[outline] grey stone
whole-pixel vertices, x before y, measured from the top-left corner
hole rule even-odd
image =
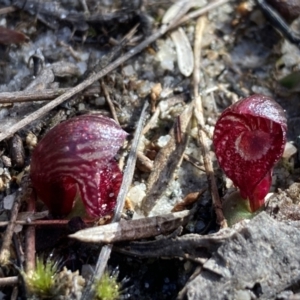
[[[298,228],[293,226],[293,221],[289,224],[276,221],[263,212],[257,216],[225,241],[212,255],[212,256],[203,266],[202,272],[186,286],[187,298],[191,300],[220,299],[240,299],[243,294],[245,299],[276,299],[276,296],[293,285],[300,277],[300,257],[299,253],[300,237],[300,232]]]

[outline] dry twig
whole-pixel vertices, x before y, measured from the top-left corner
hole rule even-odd
[[[0,278],[0,287],[9,286],[18,284],[18,280],[19,281],[17,276],[11,276],[13,277]]]
[[[115,108],[115,107],[110,97],[108,89],[107,89],[105,84],[103,80],[101,79],[100,81],[101,87],[103,90],[104,95],[106,100],[108,104],[112,115],[114,120],[120,125]]]
[[[209,11],[226,3],[230,1],[231,0],[215,0],[215,1],[208,3],[206,6],[194,11],[193,11],[182,18],[171,27],[171,29],[172,29],[180,25],[189,21],[202,15],[203,15]]]
[[[35,226],[31,225],[26,228],[25,235],[25,261],[26,265],[25,269],[27,274],[35,270],[35,251],[36,253],[35,246]],[[28,200],[28,204],[27,211],[33,213],[35,210],[35,200],[33,196],[33,195],[30,196]]]
[[[11,103],[22,102],[43,101],[52,100],[58,96],[59,96],[65,93],[71,89],[72,88],[61,88],[57,89],[49,89],[33,91],[32,90],[28,91],[6,92],[4,92],[0,93],[0,104]],[[94,95],[99,93],[99,88],[95,87],[91,87],[82,92],[83,97],[84,96],[94,96]]]
[[[145,102],[136,130],[135,135],[128,158],[126,167],[124,172],[123,179],[117,199],[117,203],[114,216],[111,222],[119,222],[125,202],[127,193],[131,183],[133,177],[137,155],[137,151],[138,145],[140,141],[141,136],[146,114],[146,110],[148,106],[148,102]],[[112,244],[110,244],[102,247],[96,266],[94,275],[90,283],[88,284],[82,297],[83,300],[93,299],[94,292],[92,288],[93,283],[101,278],[103,274],[107,264],[112,248]]]
[[[168,185],[169,180],[173,177],[174,172],[181,162],[183,153],[186,147],[188,139],[187,135],[187,131],[190,121],[192,114],[192,103],[185,108],[185,109],[179,117],[180,122],[175,122],[175,124],[169,133],[170,139],[166,146],[163,147],[158,153],[154,161],[153,169],[149,176],[147,183],[147,194],[146,198],[142,201],[142,209],[146,216],[148,215],[155,205],[157,201],[163,193]],[[176,139],[177,133],[179,134],[178,138],[182,141],[178,143]],[[177,132],[175,128],[179,128],[179,133],[177,129]]]
[[[21,192],[18,192],[18,193],[15,199],[13,206],[11,210],[11,217],[9,223],[7,227],[2,241],[2,245],[0,251],[0,265],[4,266],[8,264],[9,262],[10,255],[10,251],[9,247],[10,247],[15,226],[18,213],[21,203],[22,196],[23,196]]]
[[[73,234],[69,235],[69,237],[74,238],[83,242],[94,243],[113,243],[123,241],[129,241],[147,238],[168,233],[187,223],[192,213],[188,210],[163,215],[138,219],[126,221],[127,220],[122,220],[119,222],[111,223],[106,225],[80,230]]]
[[[200,17],[197,22],[195,33],[195,39],[194,52],[195,64],[193,76],[194,94],[194,102],[195,104],[194,113],[199,125],[198,126],[199,128],[198,133],[200,141],[203,159],[206,172],[211,193],[212,198],[213,206],[215,210],[217,218],[217,222],[222,228],[227,227],[227,223],[222,210],[222,205],[219,196],[214,174],[212,163],[210,157],[205,134],[202,128],[204,128],[204,120],[202,102],[199,93],[198,89],[200,80],[199,73],[200,68],[201,46],[203,32],[205,25],[205,17]]]
[[[191,234],[186,234],[175,238],[173,235],[152,241],[121,243],[115,246],[115,249],[119,252],[140,257],[168,257],[172,258],[177,257],[193,260],[201,264],[206,261],[207,258],[211,256],[211,253],[216,251],[221,244],[227,239],[234,235],[238,231],[231,228],[225,228],[214,234],[207,235]]]
[[[5,14],[7,14],[13,12],[17,10],[17,8],[13,6],[6,6],[8,7],[4,7],[0,9],[0,15]]]
[[[158,105],[156,107],[155,111],[152,116],[150,120],[148,121],[143,130],[143,134],[145,135],[148,131],[157,126],[158,119],[160,114],[163,111],[165,113],[172,107],[180,103],[184,104],[184,95],[182,94],[178,95],[175,95],[165,100],[160,101]]]
[[[188,15],[184,19],[180,13],[170,24],[161,26],[161,28],[154,33],[139,44],[135,47],[130,50],[122,56],[106,66],[98,72],[89,76],[87,79],[65,93],[36,111],[26,117],[11,127],[5,132],[0,133],[0,141],[10,136],[17,131],[30,123],[35,120],[41,117],[54,108],[76,94],[80,92],[89,86],[93,83],[109,73],[122,64],[130,58],[134,56],[171,29],[191,19],[205,13],[214,8],[229,1],[230,0],[218,0],[209,4],[205,7]]]

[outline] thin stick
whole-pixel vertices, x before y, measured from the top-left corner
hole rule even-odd
[[[90,15],[90,12],[87,5],[86,0],[80,0],[80,2],[84,10],[84,12],[85,14]]]
[[[103,90],[104,95],[108,104],[112,115],[115,121],[120,125],[115,108],[115,107],[110,97],[109,93],[103,80],[102,78],[100,81],[101,87]]]
[[[22,220],[18,220],[14,223],[17,225],[28,226],[66,226],[69,222],[69,220],[36,220],[32,221]],[[9,225],[10,221],[3,221],[1,222],[0,223],[0,227],[4,227],[8,225]],[[87,219],[88,220],[82,220],[87,224],[92,224],[96,221]]]
[[[18,278],[17,276],[14,276],[10,277],[0,278],[0,287],[9,286],[18,284]]]
[[[21,194],[19,191],[18,194],[15,199],[13,206],[11,210],[11,217],[9,223],[7,227],[2,241],[2,245],[0,251],[0,265],[4,266],[8,264],[9,263],[10,253],[10,249],[9,249],[12,239],[13,234],[14,232],[15,224],[20,206],[21,204]]]
[[[203,128],[205,123],[204,120],[203,109],[202,100],[199,93],[200,77],[200,71],[201,51],[201,47],[206,18],[204,17],[200,17],[197,21],[195,31],[194,52],[194,61],[193,82],[193,88],[195,108],[195,112],[198,122]]]
[[[157,126],[158,118],[161,112],[161,104],[164,103],[164,110],[168,110],[169,108],[174,106],[179,103],[184,103],[184,98],[183,94],[178,95],[174,96],[173,96],[165,100],[162,100],[156,107],[155,111],[152,116],[150,120],[148,121],[143,130],[143,132],[144,136],[148,131]],[[166,103],[167,109],[165,106]]]
[[[149,106],[148,102],[145,102],[143,109],[141,113],[139,121],[135,132],[135,136],[132,143],[131,150],[128,157],[126,169],[125,168],[123,180],[119,193],[117,200],[117,205],[116,205],[114,217],[113,216],[112,222],[117,222],[120,220],[122,212],[125,202],[127,193],[133,178],[134,170],[137,157],[137,150],[138,146],[142,133],[142,131],[146,115],[146,110]]]
[[[22,102],[41,101],[52,100],[70,90],[72,88],[61,88],[57,89],[49,89],[38,91],[28,91],[8,92],[4,92],[0,93],[0,104],[11,103]],[[95,87],[92,87],[87,89],[83,92],[84,97],[85,96],[92,96],[99,93],[99,88]]]
[[[0,141],[10,136],[20,129],[27,125],[31,122],[41,117],[54,108],[68,99],[86,88],[93,83],[109,73],[110,72],[115,69],[126,61],[140,52],[153,42],[163,35],[172,28],[189,20],[192,17],[181,19],[182,15],[180,13],[170,24],[166,25],[162,25],[160,29],[147,38],[138,45],[130,50],[122,56],[111,63],[95,74],[90,75],[86,80],[76,86],[54,100],[26,117],[2,133],[0,133]],[[210,4],[198,11],[199,15],[206,13],[207,11],[212,9],[230,0],[219,0]],[[197,14],[193,17],[199,16]]]
[[[122,241],[127,241],[138,240],[166,234],[172,232],[178,228],[178,227],[186,225],[191,217],[191,211],[185,209],[185,208],[181,203],[181,208],[183,207],[183,210],[157,216],[143,218],[111,223],[105,225],[93,227],[81,230],[68,236],[70,237],[86,243],[95,243],[99,244],[103,243],[107,244],[110,243],[114,243]],[[199,191],[196,195],[199,196]]]
[[[198,90],[199,86],[200,80],[199,72],[200,68],[201,48],[203,33],[205,25],[205,17],[200,17],[197,21],[195,32],[195,36],[194,55],[195,61],[193,77],[194,93],[194,100],[195,106],[194,113],[199,125],[198,133],[200,141],[204,165],[209,185],[212,198],[213,206],[216,213],[217,222],[222,228],[227,227],[227,222],[223,214],[221,201],[220,200],[216,183],[212,164],[209,153],[209,149],[207,145],[207,138],[202,128],[204,128],[204,122],[203,109],[201,97]]]
[[[149,105],[148,102],[145,102],[136,130],[127,162],[127,165],[124,172],[122,184],[117,198],[117,203],[114,216],[111,222],[117,222],[120,220],[126,197],[133,177],[137,155],[137,150],[140,139],[142,135],[142,131],[145,118],[146,110]],[[84,300],[93,299],[94,291],[92,287],[94,282],[100,280],[103,274],[105,269],[112,250],[113,244],[109,244],[102,247],[96,266],[94,275],[92,280],[87,286],[83,295],[81,299]]]
[[[26,264],[25,269],[27,274],[34,271],[35,269],[35,251],[36,253],[35,244],[35,226],[31,225],[26,228],[25,235],[25,262]],[[27,211],[30,212],[34,213],[35,211],[35,200],[33,194],[31,194],[28,200],[28,204]]]
[[[156,126],[158,119],[159,115],[161,111],[159,106],[157,106],[155,111],[151,118],[145,126],[143,130],[143,135],[145,135],[148,131]]]
[[[17,8],[13,6],[8,6],[0,9],[0,15],[9,13],[13,12],[17,10]]]
[[[205,14],[206,13],[211,10],[228,2],[232,0],[216,0],[206,5],[206,6],[192,12],[188,14],[182,18],[171,27],[171,29],[172,29],[195,18]]]
[[[19,297],[18,296],[19,291],[18,286],[14,286],[13,291],[12,291],[10,300],[15,300]]]

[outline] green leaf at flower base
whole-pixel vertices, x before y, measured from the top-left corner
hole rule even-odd
[[[298,71],[296,72],[294,72],[286,76],[279,81],[280,84],[284,87],[295,92],[298,91],[300,91],[300,72]]]
[[[229,196],[223,203],[223,211],[224,215],[227,220],[228,226],[231,226],[245,219],[251,219],[258,214],[261,210],[259,210],[254,213],[251,212],[250,209],[249,201],[242,198],[239,192],[238,191],[229,195]]]

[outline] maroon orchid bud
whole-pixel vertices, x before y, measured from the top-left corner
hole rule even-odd
[[[33,186],[38,196],[48,207],[51,212],[55,214],[64,215],[70,213],[74,204],[76,194],[79,193],[89,215],[95,217],[100,217],[112,212],[115,207],[117,197],[122,179],[122,174],[119,169],[114,157],[126,138],[127,134],[114,120],[100,115],[82,115],[68,120],[60,124],[48,132],[35,149],[32,156],[30,174]]]
[[[226,109],[221,115],[216,124],[213,138],[213,142],[218,162],[225,173],[239,189],[242,197],[249,200],[251,209],[253,212],[260,208],[264,203],[264,199],[270,188],[271,184],[272,168],[282,155],[286,141],[287,122],[284,111],[281,106],[269,97],[256,94],[235,103]]]

